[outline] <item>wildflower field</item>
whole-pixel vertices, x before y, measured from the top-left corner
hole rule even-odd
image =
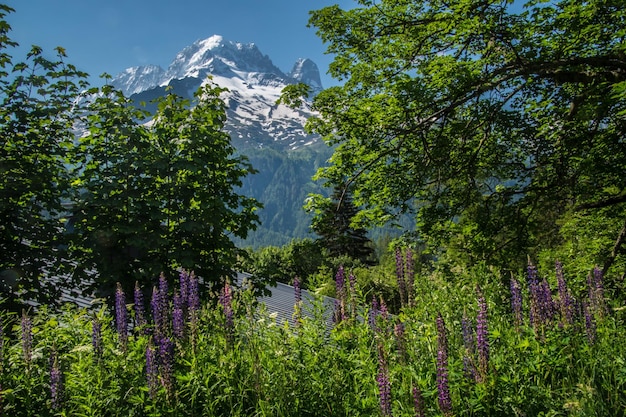
[[[441,280],[434,274],[413,277],[409,253],[398,263],[397,278],[402,300],[401,311],[391,314],[382,298],[361,294],[356,276],[340,267],[336,273],[336,310],[329,315],[321,299],[308,310],[304,306],[297,278],[294,285],[295,324],[276,323],[273,315],[255,302],[252,292],[225,285],[211,302],[198,299],[198,279],[184,271],[174,280],[159,279],[150,293],[136,287],[135,294],[124,294],[119,286],[114,309],[80,310],[69,307],[56,313],[46,308],[3,317],[0,374],[2,415],[9,416],[227,416],[621,416],[626,415],[625,311],[604,293],[603,278],[597,269],[582,279],[586,286],[574,291],[558,261],[553,271],[539,271],[532,265],[518,277],[505,277],[479,268],[454,280]]]

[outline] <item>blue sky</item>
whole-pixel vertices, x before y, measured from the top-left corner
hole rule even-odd
[[[337,83],[325,74],[332,57],[324,54],[326,48],[316,35],[314,28],[307,28],[310,10],[316,10],[336,3],[345,8],[356,4],[351,0],[151,0],[5,0],[1,1],[16,10],[6,18],[12,27],[10,37],[24,49],[13,53],[14,61],[34,44],[41,46],[51,57],[55,46],[64,46],[68,55],[68,61],[91,76],[89,80],[92,85],[100,85],[99,75],[104,72],[114,75],[131,66],[154,64],[166,68],[180,50],[197,40],[217,34],[235,42],[254,43],[283,71],[289,71],[298,58],[310,58],[319,66],[323,85],[328,87]]]

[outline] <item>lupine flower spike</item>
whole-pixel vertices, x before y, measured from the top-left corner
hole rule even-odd
[[[556,260],[555,265],[559,298],[559,308],[561,315],[561,319],[560,326],[563,327],[567,325],[571,326],[573,324],[574,302],[573,298],[570,293],[565,280],[562,268],[562,264]]]
[[[405,299],[408,299],[407,294],[406,287],[406,283],[404,273],[404,262],[401,249],[398,246],[395,251],[396,263],[396,277],[399,290],[400,300],[402,308],[405,306]]]
[[[413,307],[414,303],[414,275],[413,256],[413,252],[411,248],[407,248],[405,258],[406,265],[405,270],[405,279],[407,290],[408,303],[409,307]]]
[[[372,298],[371,308],[369,312],[369,316],[368,319],[370,327],[374,333],[376,331],[377,326],[376,322],[379,312],[378,304],[376,295],[375,294]]]
[[[149,391],[149,395],[151,399],[155,399],[156,394],[158,389],[158,373],[159,375],[158,364],[157,351],[152,344],[152,341],[146,346],[146,373],[147,383]]]
[[[336,284],[336,296],[339,301],[337,305],[338,309],[336,313],[336,317],[338,322],[346,319],[347,318],[345,309],[346,303],[345,272],[343,266],[340,266],[338,270],[335,278]]]
[[[134,291],[134,302],[135,322],[135,326],[141,329],[145,330],[146,323],[145,311],[144,307],[143,294],[142,290],[140,287],[139,282],[136,281]]]
[[[180,340],[183,338],[184,334],[185,321],[184,320],[183,299],[180,294],[176,291],[174,295],[173,301],[172,320],[172,331],[175,337]]]
[[[165,389],[169,401],[173,400],[174,388],[174,343],[167,337],[160,337],[162,338],[158,341],[159,345],[160,372],[162,384]]]
[[[441,412],[446,416],[452,415],[452,406],[448,381],[448,364],[447,341],[445,323],[440,313],[438,315],[436,320],[437,328],[437,339],[438,343],[437,362],[437,380],[438,402]]]
[[[387,416],[392,416],[391,399],[391,387],[388,372],[388,368],[383,347],[380,344],[378,348],[379,354],[379,365],[378,369],[377,382],[379,390],[379,399],[382,416],[389,417]]]
[[[59,409],[61,405],[63,391],[62,380],[62,373],[60,369],[57,356],[56,351],[53,351],[50,360],[51,365],[50,372],[50,388],[52,407],[54,409]]]
[[[32,358],[32,322],[30,318],[24,309],[22,313],[21,324],[21,336],[23,357],[28,369]]]
[[[200,306],[199,291],[198,280],[192,271],[188,277],[188,298],[187,303],[189,318],[190,335],[192,347],[195,351],[197,341],[198,321],[198,313]]]
[[[419,387],[415,386],[412,390],[413,399],[414,403],[415,417],[425,417],[424,404],[422,393]]]
[[[476,330],[476,340],[478,355],[478,367],[477,382],[484,382],[488,371],[489,355],[488,325],[487,310],[487,304],[481,289],[478,287],[478,305],[479,309],[477,317]]]
[[[586,333],[589,344],[594,344],[596,339],[596,327],[595,320],[591,306],[588,302],[583,302],[583,309],[585,324]]]
[[[398,354],[400,358],[400,363],[406,363],[407,359],[407,354],[405,332],[405,324],[399,321],[394,327],[394,332]]]
[[[182,302],[183,309],[186,309],[188,307],[189,291],[189,273],[183,269],[179,275],[179,291]]]
[[[225,321],[225,331],[227,340],[229,343],[232,342],[233,330],[234,323],[233,322],[232,295],[232,290],[228,282],[225,282],[224,286],[221,292],[220,298],[220,302],[223,308],[224,315]]]
[[[102,357],[103,351],[102,338],[101,327],[101,323],[97,316],[94,316],[92,323],[92,345],[94,356],[98,361]]]
[[[125,300],[125,296],[120,283],[118,281],[115,297],[116,326],[117,331],[121,350],[125,351],[127,346],[128,330],[128,322],[126,306]]]
[[[294,289],[294,296],[295,300],[294,307],[294,321],[297,327],[301,324],[301,309],[302,299],[301,286],[300,279],[296,276],[293,283]]]
[[[511,277],[510,283],[511,303],[511,307],[513,311],[514,317],[515,328],[518,333],[520,328],[523,324],[522,301],[521,288],[519,282],[513,277]]]

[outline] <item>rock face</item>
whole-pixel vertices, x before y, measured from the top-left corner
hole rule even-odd
[[[307,118],[313,115],[308,104],[296,110],[275,103],[286,85],[302,82],[310,86],[314,94],[322,90],[318,66],[309,59],[299,59],[289,74],[284,73],[252,43],[245,44],[226,40],[216,35],[196,42],[180,51],[166,70],[158,66],[146,66],[130,68],[114,77],[111,83],[136,101],[148,103],[153,99],[164,94],[166,87],[171,87],[175,93],[187,98],[192,98],[195,91],[211,77],[212,82],[229,90],[222,95],[228,107],[227,129],[236,147],[240,149],[270,147],[280,150],[293,150],[316,143],[320,138],[304,133],[304,125]]]

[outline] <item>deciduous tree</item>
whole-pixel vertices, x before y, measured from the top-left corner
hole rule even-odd
[[[61,250],[67,243],[63,231],[66,210],[62,204],[71,198],[70,179],[67,166],[74,137],[73,127],[78,113],[77,97],[86,84],[83,79],[87,76],[65,61],[66,55],[62,48],[56,48],[56,58],[46,58],[41,47],[33,46],[23,61],[13,59],[10,52],[15,43],[9,37],[10,27],[4,17],[14,10],[0,4],[0,258],[0,272],[4,289],[8,296],[19,294],[22,299],[53,302],[63,282],[44,280],[44,276],[61,276],[67,265]]]
[[[256,227],[258,220],[255,210],[261,206],[257,201],[237,193],[243,177],[254,171],[243,156],[236,156],[229,136],[223,129],[226,116],[224,103],[219,96],[222,90],[208,83],[197,91],[194,104],[172,93],[159,100],[157,112],[148,124],[140,125],[136,120],[143,118],[121,94],[108,87],[103,88],[104,95],[95,101],[90,122],[90,134],[81,139],[82,164],[79,168],[80,178],[76,185],[83,191],[76,205],[76,226],[82,270],[93,268],[97,271],[96,283],[102,295],[111,295],[115,282],[121,281],[130,289],[136,280],[148,282],[179,267],[194,271],[207,284],[222,280],[233,273],[231,268],[236,260],[238,250],[232,242],[233,237],[245,238],[248,232]]]
[[[595,216],[599,207],[613,206],[611,221],[623,225],[626,218],[626,41],[626,9],[620,0],[562,1],[432,0],[361,0],[349,11],[334,5],[312,12],[310,23],[335,57],[328,72],[344,84],[323,91],[314,99],[314,107],[321,115],[308,126],[336,147],[331,166],[320,171],[319,177],[355,190],[355,204],[366,208],[359,215],[374,224],[386,222],[398,212],[414,212],[422,235],[473,261],[480,259],[508,267],[523,265],[527,256],[563,243],[559,225],[564,215],[576,211],[587,216]],[[622,253],[624,240],[616,236],[617,256]]]

